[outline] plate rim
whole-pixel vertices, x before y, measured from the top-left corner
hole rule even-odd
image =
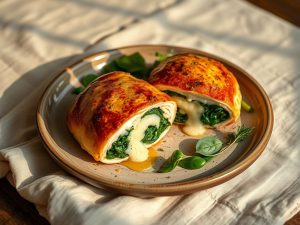
[[[62,167],[70,173],[80,179],[97,187],[101,187],[123,193],[139,196],[160,196],[186,194],[212,187],[225,182],[231,179],[241,173],[254,163],[264,150],[271,136],[274,122],[274,115],[270,99],[262,86],[249,73],[239,66],[221,57],[201,50],[174,45],[148,44],[143,44],[139,45],[130,45],[104,50],[86,55],[83,53],[79,59],[69,65],[66,65],[53,76],[53,78],[46,87],[39,101],[36,113],[36,121],[39,134],[47,151],[49,152],[51,157]],[[43,132],[46,127],[43,122],[42,116],[40,115],[46,95],[53,83],[65,72],[66,68],[73,67],[85,61],[98,55],[121,50],[133,48],[143,48],[141,47],[155,48],[159,47],[166,48],[174,48],[189,51],[196,51],[204,56],[211,57],[227,64],[236,69],[248,77],[260,92],[261,96],[264,101],[267,115],[266,128],[261,138],[251,153],[247,157],[231,167],[225,169],[212,175],[201,178],[197,178],[190,181],[186,181],[174,183],[154,184],[135,184],[117,181],[106,180],[96,180],[83,174],[75,169],[71,165],[64,162],[55,154],[55,147],[48,140],[44,132]]]

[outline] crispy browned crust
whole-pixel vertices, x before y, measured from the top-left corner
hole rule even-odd
[[[112,135],[128,120],[145,108],[159,102],[170,101],[170,97],[145,81],[137,79],[132,76],[128,73],[122,72],[112,72],[99,78],[91,83],[84,92],[78,95],[67,114],[67,123],[71,132],[80,144],[82,148],[86,150],[98,161],[103,157],[103,148]]]
[[[231,112],[231,122],[235,121],[239,118],[241,101],[241,95],[238,83],[234,76],[222,63],[215,60],[200,56],[191,54],[179,54],[169,58],[157,66],[152,72],[149,78],[149,82],[160,90],[171,90],[185,95],[189,94],[196,95],[215,101],[226,106]]]

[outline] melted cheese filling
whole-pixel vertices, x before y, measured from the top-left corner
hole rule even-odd
[[[183,132],[191,136],[194,136],[203,135],[206,130],[202,122],[200,121],[200,117],[203,112],[203,107],[197,102],[190,99],[187,100],[184,98],[177,96],[173,95],[175,96],[172,96],[172,100],[174,100],[179,108],[181,113],[182,111],[187,114],[188,118],[188,119],[185,123],[182,128]]]
[[[129,156],[130,160],[134,162],[141,162],[147,160],[148,156],[148,150],[145,145],[145,144],[140,141],[144,138],[144,137],[146,129],[150,126],[154,126],[159,127],[160,121],[160,117],[154,114],[150,114],[152,115],[148,115],[141,119],[134,129],[130,134],[128,138],[129,139],[129,143],[128,147],[126,151]]]

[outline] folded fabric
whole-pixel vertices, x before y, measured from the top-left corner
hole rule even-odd
[[[275,123],[272,136],[266,149],[258,160],[243,173],[229,181],[213,188],[184,196],[162,197],[144,199],[128,196],[117,195],[112,192],[95,188],[62,171],[52,160],[45,150],[36,134],[34,119],[37,102],[44,88],[52,77],[46,77],[71,59],[64,59],[33,69],[34,67],[53,59],[76,53],[89,45],[83,44],[78,47],[64,47],[73,42],[67,38],[74,36],[80,40],[91,42],[97,38],[104,25],[98,25],[104,21],[93,15],[94,10],[110,10],[105,1],[98,1],[100,7],[92,7],[82,5],[71,8],[78,10],[71,23],[64,23],[58,28],[61,32],[66,29],[76,34],[62,33],[57,40],[50,35],[38,30],[37,34],[31,35],[36,28],[25,24],[26,19],[31,21],[29,7],[21,11],[23,24],[0,28],[1,33],[6,35],[12,34],[9,44],[0,55],[0,68],[7,74],[13,73],[12,77],[1,75],[1,94],[0,104],[2,118],[0,120],[0,176],[6,176],[24,198],[36,204],[39,212],[53,224],[215,224],[282,224],[300,210],[300,152],[299,93],[297,89],[299,82],[300,30],[292,25],[243,1],[202,0],[198,1],[180,1],[164,11],[151,15],[100,41],[85,54],[126,45],[143,43],[164,44],[172,44],[195,48],[213,53],[232,61],[246,70],[257,79],[267,92],[272,102],[275,115]],[[58,27],[58,21],[66,20],[64,8],[57,9],[49,3],[44,3],[35,7],[51,12],[40,21],[48,27],[52,18]],[[114,5],[113,9],[114,15],[129,15],[123,11],[124,0],[122,6]],[[1,17],[9,17],[11,13],[4,11],[11,3],[3,2],[1,9]],[[85,29],[84,24],[97,20],[94,28]],[[28,60],[24,63],[16,60],[28,52]],[[83,7],[88,7],[92,10],[91,14],[79,10]],[[133,5],[142,9],[138,0]],[[36,59],[29,65],[30,57]],[[123,19],[119,19],[114,25],[121,23]],[[28,74],[24,74],[28,69],[33,70]]]

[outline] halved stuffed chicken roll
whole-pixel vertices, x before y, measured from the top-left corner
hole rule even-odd
[[[168,131],[175,118],[176,112],[176,103],[167,95],[146,82],[135,78],[128,73],[122,72],[113,72],[100,77],[94,81],[87,87],[85,91],[78,96],[68,112],[67,117],[67,122],[69,129],[82,148],[88,152],[97,161],[110,164],[127,160],[129,158],[133,161],[145,161],[148,157],[148,148],[158,142]]]
[[[193,136],[202,135],[207,127],[216,127],[225,126],[234,123],[240,117],[241,99],[241,95],[238,82],[232,73],[221,63],[215,60],[192,54],[178,54],[167,59],[157,66],[152,72],[149,78],[150,83],[159,89],[169,94],[177,104],[177,110],[175,122],[183,125],[182,130],[187,134]]]

